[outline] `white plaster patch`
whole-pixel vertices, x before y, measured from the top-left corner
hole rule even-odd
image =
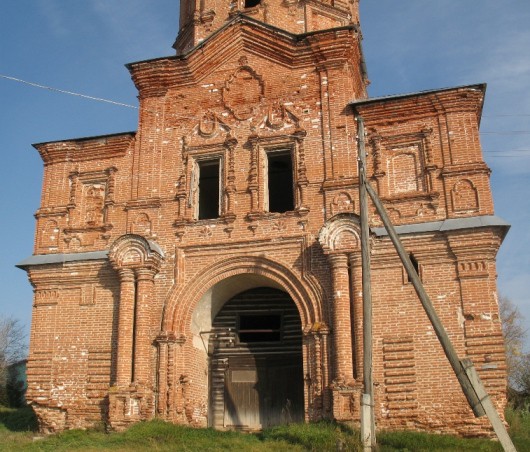
[[[490,313],[482,313],[481,315],[481,319],[484,320],[491,321],[492,319],[492,314]]]
[[[462,309],[463,308],[459,307],[458,306],[457,313],[458,322],[461,328],[464,328],[465,318],[463,314]]]

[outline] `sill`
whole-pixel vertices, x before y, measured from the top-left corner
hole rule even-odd
[[[236,218],[236,214],[226,214],[215,218],[203,219],[179,219],[174,221],[173,224],[174,227],[201,225],[216,224],[229,224],[234,222]]]
[[[282,217],[288,217],[286,218],[295,217],[299,217],[306,216],[309,212],[310,209],[306,207],[301,207],[294,210],[283,212],[271,212],[267,211],[257,212],[251,212],[246,215],[246,220],[253,221],[261,219],[270,219]]]

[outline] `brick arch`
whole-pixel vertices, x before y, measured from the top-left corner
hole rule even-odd
[[[257,256],[249,257],[242,257],[225,259],[215,263],[202,271],[187,284],[177,289],[169,295],[162,324],[162,330],[166,331],[184,333],[191,324],[193,313],[204,295],[211,289],[228,278],[245,275],[258,277],[263,283],[264,279],[269,282],[270,287],[276,287],[288,293],[297,307],[303,326],[312,325],[317,322],[324,322],[322,304],[323,293],[319,288],[304,281],[296,274],[284,265],[266,258]]]
[[[115,268],[130,267],[153,267],[158,271],[162,260],[164,259],[164,253],[157,243],[146,239],[142,236],[135,234],[125,234],[114,241],[109,250],[109,259]]]
[[[360,222],[359,217],[355,214],[342,213],[332,217],[324,224],[319,233],[319,241],[325,253],[336,252],[351,252],[360,250]]]

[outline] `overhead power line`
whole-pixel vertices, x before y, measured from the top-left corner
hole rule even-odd
[[[0,78],[2,78],[25,84],[34,87],[47,90],[61,93],[65,94],[79,97],[92,100],[111,104],[125,107],[135,109],[139,107],[128,104],[98,97],[95,97],[83,94],[43,85],[13,77],[1,74],[0,73]]]

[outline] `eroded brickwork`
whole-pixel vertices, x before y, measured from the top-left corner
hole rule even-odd
[[[505,364],[495,285],[495,255],[508,228],[494,214],[487,167],[482,158],[478,129],[484,93],[480,85],[378,99],[367,99],[359,32],[357,2],[271,2],[245,7],[245,3],[183,1],[176,56],[128,64],[141,101],[138,132],[35,145],[45,164],[41,207],[38,211],[34,256],[22,263],[35,289],[27,397],[37,411],[43,432],[107,423],[115,430],[155,416],[179,423],[228,429],[222,414],[227,407],[223,387],[237,357],[225,350],[244,351],[251,364],[232,383],[243,384],[259,366],[258,353],[245,348],[239,332],[214,330],[213,321],[228,300],[245,291],[266,286],[286,292],[298,310],[302,327],[302,345],[298,352],[303,363],[303,375],[291,383],[303,387],[305,420],[328,418],[358,421],[362,383],[362,301],[357,159],[357,125],[354,112],[365,119],[368,174],[396,224],[403,227],[402,241],[418,263],[419,273],[460,357],[470,356],[500,411],[505,404]],[[413,289],[375,211],[371,205],[374,362],[377,425],[381,428],[427,429],[471,436],[490,433],[485,421],[474,418]],[[290,175],[283,192],[288,208],[276,208],[273,181],[286,184],[274,165],[287,167]],[[258,428],[266,422],[249,425],[243,418],[238,428]],[[286,353],[281,340],[274,343],[276,354]]]

